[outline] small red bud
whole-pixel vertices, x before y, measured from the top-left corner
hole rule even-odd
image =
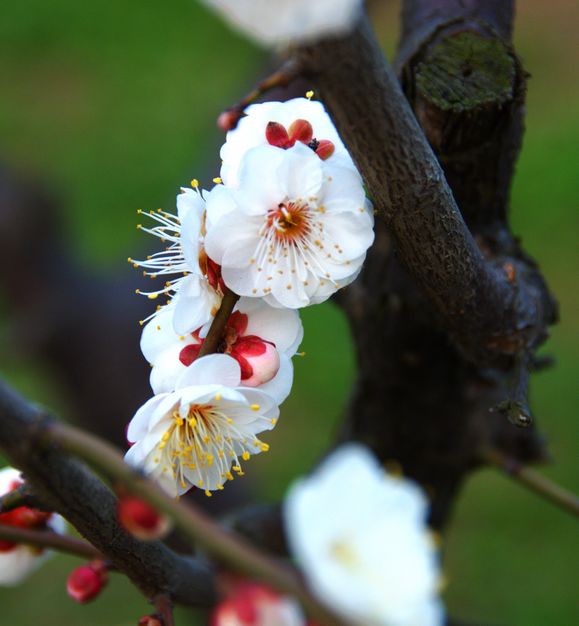
[[[5,553],[10,552],[16,548],[17,544],[14,543],[9,541],[4,540],[0,540],[0,553]]]
[[[141,540],[148,541],[161,538],[166,535],[170,527],[169,521],[167,517],[157,512],[156,509],[146,502],[136,497],[128,495],[120,498],[117,505],[117,516],[120,524],[131,534]]]
[[[292,144],[298,141],[307,144],[312,140],[313,134],[313,129],[311,125],[307,120],[301,119],[296,119],[289,127],[288,131],[290,140]]]
[[[271,145],[285,149],[290,147],[294,144],[290,139],[288,134],[284,126],[276,122],[270,121],[267,125],[265,133],[267,142]]]
[[[322,160],[326,160],[334,153],[335,149],[333,142],[326,140],[320,140],[316,149],[315,152]]]
[[[163,622],[158,617],[149,615],[146,615],[139,620],[138,625],[139,626],[163,626]]]
[[[71,572],[67,581],[67,593],[71,598],[80,603],[85,603],[89,602],[98,596],[108,581],[108,573],[105,564],[101,561],[94,561],[92,563],[78,567]]]
[[[223,112],[218,116],[217,123],[218,128],[226,132],[230,131],[235,129],[242,115],[242,112],[235,109],[230,109]]]

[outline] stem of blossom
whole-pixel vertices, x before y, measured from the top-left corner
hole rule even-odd
[[[173,604],[169,595],[165,594],[160,594],[153,599],[153,603],[158,613],[162,620],[163,626],[175,626],[173,611]]]
[[[0,524],[0,540],[21,544],[43,548],[49,548],[84,558],[105,560],[105,557],[95,548],[87,542],[76,538],[63,535],[50,531],[42,531]]]
[[[213,320],[207,335],[199,351],[199,357],[217,352],[217,351],[222,340],[227,322],[236,304],[240,297],[227,288],[223,296],[220,307]]]
[[[244,541],[233,533],[218,526],[211,518],[195,507],[170,498],[156,485],[141,475],[124,462],[122,454],[113,446],[89,433],[60,422],[52,422],[43,429],[46,442],[57,443],[70,453],[78,456],[98,468],[109,477],[123,484],[128,491],[142,498],[172,519],[174,523],[188,539],[202,547],[215,558],[226,564],[232,569],[247,576],[264,580],[277,589],[295,597],[302,605],[311,618],[322,626],[345,626],[345,622],[335,615],[313,597],[293,570],[273,560]]]
[[[530,468],[526,467],[516,460],[505,455],[501,452],[495,449],[490,449],[485,451],[482,457],[488,464],[498,468],[515,480],[554,504],[576,516],[579,517],[579,497],[546,478],[539,473]]]
[[[232,121],[230,127],[226,130],[233,130],[236,126],[245,108],[254,102],[267,92],[278,87],[285,87],[295,79],[299,73],[299,65],[294,59],[290,59],[283,64],[279,69],[258,83],[254,89],[233,106],[223,112],[222,116],[228,116]]]

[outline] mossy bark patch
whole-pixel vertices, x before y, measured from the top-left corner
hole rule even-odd
[[[471,32],[464,32],[445,39],[431,48],[424,58],[418,65],[416,72],[416,84],[418,95],[442,110],[458,112],[469,110],[492,103],[496,105],[510,100],[513,96],[513,87],[516,72],[515,61],[506,45],[497,39],[488,39]]]

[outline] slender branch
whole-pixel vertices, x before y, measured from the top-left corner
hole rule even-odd
[[[226,289],[222,299],[220,307],[213,320],[207,335],[199,351],[199,357],[209,354],[216,353],[222,340],[227,322],[239,298],[239,296],[226,287]]]
[[[498,411],[504,414],[510,422],[517,426],[524,427],[528,427],[532,422],[532,414],[528,402],[528,391],[530,375],[531,360],[529,352],[525,350],[516,358],[513,366],[511,387],[509,391],[509,397],[491,409],[491,411]]]
[[[274,587],[296,597],[313,619],[326,626],[343,626],[344,622],[314,598],[292,569],[274,561],[234,534],[219,527],[199,509],[170,498],[155,484],[143,477],[124,462],[122,454],[110,444],[90,434],[63,423],[53,422],[45,424],[41,438],[46,442],[57,443],[69,452],[82,458],[124,485],[126,489],[145,500],[170,517],[187,538],[203,547],[207,552],[233,569],[248,576],[266,580]]]
[[[42,531],[11,526],[0,524],[0,539],[18,544],[23,544],[43,548],[49,548],[84,558],[105,560],[103,554],[87,542],[76,538],[49,531]]]
[[[525,486],[547,500],[576,516],[579,517],[579,497],[546,478],[532,469],[524,466],[518,461],[505,455],[501,452],[497,450],[486,450],[483,455],[483,459],[489,464],[499,469],[521,484]]]
[[[396,77],[383,55],[367,20],[363,18],[355,30],[345,37],[325,40],[300,49],[295,53],[305,73],[316,86],[367,185],[369,193],[395,239],[398,256],[469,358],[478,363],[504,364],[505,358],[516,353],[527,344],[535,332],[542,333],[544,312],[535,292],[522,282],[511,283],[500,265],[486,261],[465,224],[440,167],[402,92]]]
[[[280,87],[285,87],[291,83],[297,76],[299,72],[298,66],[294,59],[290,59],[282,65],[279,69],[257,84],[257,86],[238,102],[233,106],[221,113],[218,119],[218,126],[224,130],[234,130],[246,107],[253,103],[270,90]]]
[[[170,597],[166,594],[161,594],[153,599],[153,603],[162,621],[163,626],[175,626],[173,611],[173,605]]]

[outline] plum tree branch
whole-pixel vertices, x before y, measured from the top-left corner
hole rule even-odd
[[[0,524],[0,540],[42,548],[48,548],[89,559],[96,559],[105,560],[105,556],[95,548],[88,542],[50,531],[43,531],[4,525]]]
[[[496,449],[484,451],[483,456],[484,460],[489,464],[497,468],[538,495],[572,514],[579,518],[579,497],[530,468],[525,466],[517,460],[509,457]]]
[[[313,81],[365,181],[376,208],[385,221],[395,240],[398,256],[465,353],[476,363],[506,365],[512,356],[525,346],[543,336],[546,316],[542,292],[534,285],[507,275],[500,260],[485,258],[466,225],[440,166],[403,93],[396,77],[381,51],[367,19],[363,18],[353,32],[340,38],[328,39],[294,51],[303,73]]]
[[[211,605],[215,598],[212,572],[202,561],[179,557],[159,542],[142,543],[132,538],[116,522],[114,495],[87,468],[69,455],[78,456],[100,470],[109,478],[124,485],[127,490],[144,499],[171,518],[189,540],[223,563],[242,574],[266,580],[271,585],[296,597],[313,619],[324,626],[344,626],[344,622],[312,596],[293,569],[274,561],[233,534],[221,528],[200,510],[170,498],[156,485],[128,466],[117,449],[101,439],[68,425],[58,422],[30,406],[3,383],[0,387],[0,444],[14,464],[24,472],[26,479],[46,504],[61,513],[122,572],[127,574],[149,599],[166,593],[176,603],[190,605]]]

